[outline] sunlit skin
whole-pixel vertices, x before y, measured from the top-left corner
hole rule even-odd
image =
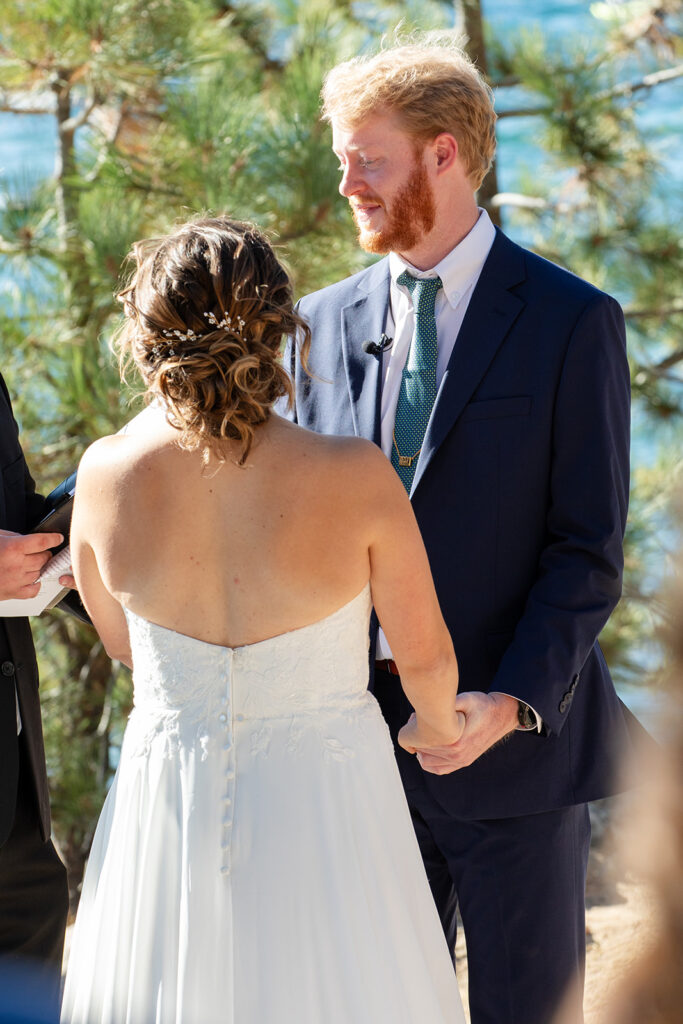
[[[333,122],[333,149],[339,160],[341,176],[339,191],[349,202],[359,232],[359,244],[367,251],[378,253],[396,252],[416,269],[429,270],[436,266],[473,228],[479,215],[475,197],[453,135],[443,132],[427,143],[418,143],[403,130],[398,114],[381,113],[370,116],[352,128]],[[443,774],[470,764],[491,746],[515,729],[517,722],[517,701],[508,694],[465,692],[457,696],[456,707],[466,715],[466,728],[460,739],[449,746],[421,751],[411,742],[410,729],[414,724],[414,715],[398,741],[409,751],[416,752],[423,767],[436,774]]]
[[[372,115],[355,127],[347,127],[333,122],[333,149],[339,160],[342,175],[338,191],[349,201],[359,232],[359,243],[370,252],[397,252],[417,269],[429,269],[445,257],[458,242],[467,235],[476,222],[478,213],[474,195],[459,157],[457,142],[450,133],[441,133],[433,140],[423,144],[417,142],[403,130],[398,116],[389,113]]]
[[[357,227],[359,244],[368,252],[383,254],[393,251],[400,252],[410,251],[419,241],[421,236],[432,229],[435,221],[435,208],[433,192],[420,154],[415,157],[415,164],[405,183],[390,200],[384,201],[372,196],[355,197],[351,204],[352,213]],[[376,227],[372,221],[379,219],[374,215],[380,211],[384,214],[381,225]]]

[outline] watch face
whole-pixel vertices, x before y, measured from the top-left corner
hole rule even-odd
[[[518,704],[518,721],[521,727],[525,729],[529,729],[535,725],[535,718],[529,706],[520,701]]]

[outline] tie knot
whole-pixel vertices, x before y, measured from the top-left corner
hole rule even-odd
[[[413,304],[417,313],[421,315],[427,312],[433,312],[436,295],[442,287],[442,282],[439,277],[417,278],[406,270],[399,275],[396,280],[398,285],[407,287],[413,298]]]

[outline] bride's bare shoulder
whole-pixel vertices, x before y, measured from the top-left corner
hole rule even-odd
[[[90,445],[82,457],[77,476],[77,494],[97,492],[101,496],[113,498],[129,489],[130,484],[135,481],[138,486],[145,481],[151,485],[163,470],[164,455],[173,446],[159,438],[143,438],[131,435],[117,434],[101,438]]]
[[[300,467],[315,481],[334,480],[340,489],[350,496],[371,495],[391,500],[396,496],[397,488],[401,492],[402,486],[388,459],[376,444],[364,438],[319,434],[297,427],[298,433],[292,437],[293,451]]]
[[[336,435],[320,434],[292,423],[284,423],[281,428],[281,432],[286,442],[300,451],[303,456],[317,456],[324,460],[330,458],[340,461],[371,462],[384,458],[379,448],[373,443],[362,438]]]

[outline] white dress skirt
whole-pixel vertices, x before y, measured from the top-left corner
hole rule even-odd
[[[357,597],[320,622],[235,650],[176,633],[127,611],[134,664],[135,704],[125,734],[118,771],[102,811],[89,860],[71,946],[61,1018],[62,1024],[465,1024],[453,967],[428,885],[386,727],[374,697],[367,691],[370,594],[368,585]]]

